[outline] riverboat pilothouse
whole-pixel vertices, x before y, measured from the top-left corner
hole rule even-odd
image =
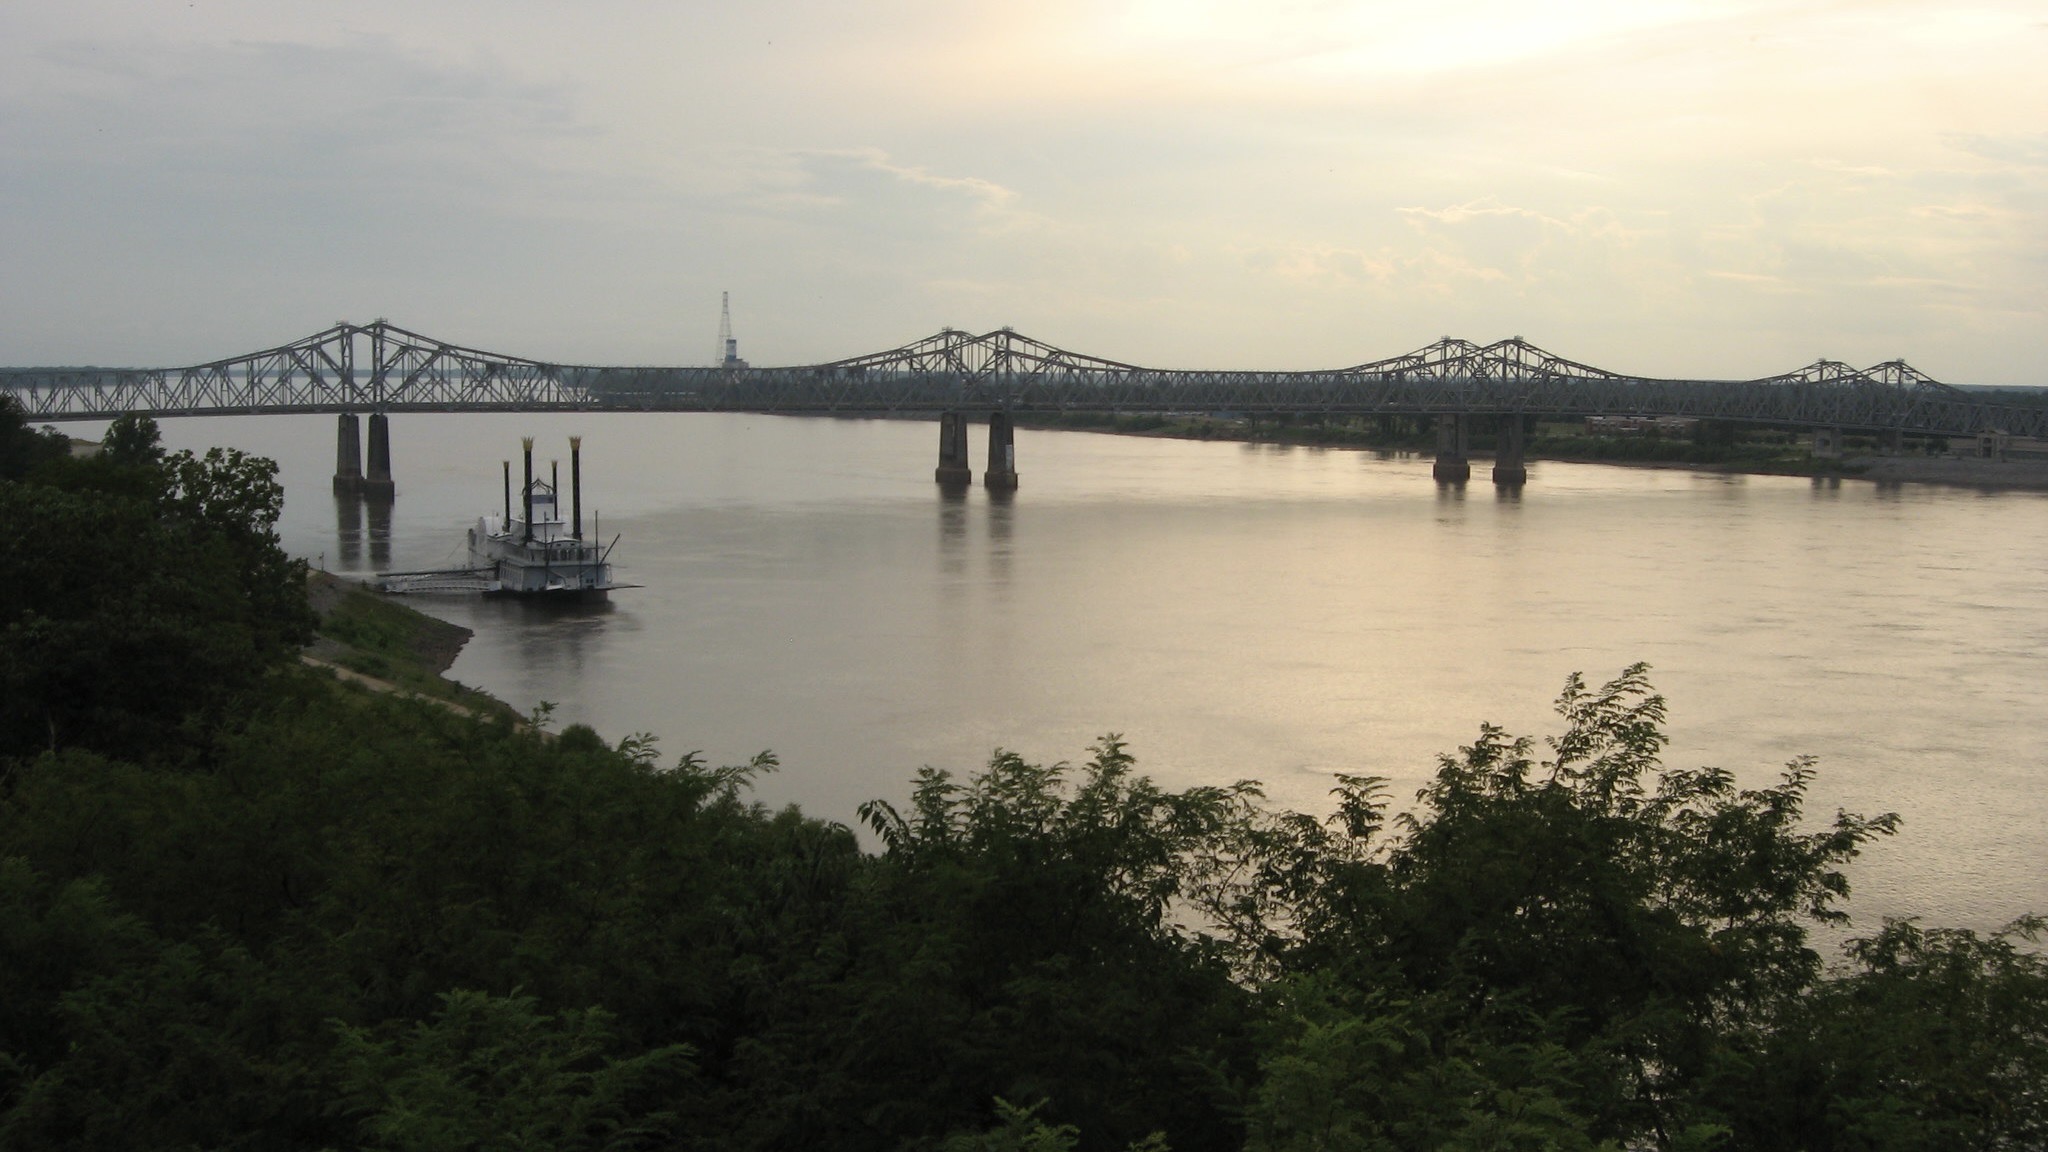
[[[580,437],[571,437],[571,516],[566,520],[559,505],[559,473],[553,470],[546,481],[534,478],[532,437],[523,437],[524,477],[520,501],[515,508],[510,463],[504,462],[505,503],[502,515],[486,514],[468,531],[470,569],[484,578],[484,594],[553,599],[602,600],[615,588],[631,586],[614,583],[608,557],[612,546],[584,540],[580,476]]]

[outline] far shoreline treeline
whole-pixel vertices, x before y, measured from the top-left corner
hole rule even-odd
[[[329,584],[309,603],[306,567],[278,550],[275,465],[234,452],[166,453],[148,420],[118,420],[89,459],[0,410],[0,499],[16,520],[0,559],[0,1148],[1207,1150],[2024,1148],[2048,1142],[2048,970],[2031,917],[1996,935],[1888,922],[1823,958],[1812,930],[1846,922],[1846,863],[1894,830],[1892,815],[1805,818],[1812,765],[1796,760],[1772,787],[1738,790],[1728,772],[1666,767],[1663,702],[1639,665],[1596,687],[1572,677],[1558,700],[1559,732],[1544,746],[1489,727],[1441,762],[1412,812],[1395,815],[1377,780],[1341,777],[1330,817],[1273,810],[1252,783],[1164,791],[1107,735],[1081,764],[1034,765],[1002,751],[971,779],[925,770],[903,806],[864,805],[872,852],[847,827],[752,801],[749,784],[774,758],[730,768],[662,758],[649,736],[560,731],[432,681],[448,636]]]
[[[1584,463],[1754,475],[1862,479],[1882,483],[1922,483],[1983,489],[2048,490],[2048,459],[1980,460],[1953,450],[1945,437],[1907,437],[1902,453],[1884,454],[1875,441],[1850,437],[1842,458],[1815,458],[1804,437],[1793,431],[1712,421],[1681,422],[1681,427],[1595,432],[1583,422],[1536,422],[1524,448],[1528,462]],[[1216,441],[1316,449],[1345,449],[1399,456],[1432,456],[1436,437],[1426,418],[1304,414],[1298,416],[1264,417],[1199,414],[1074,412],[1016,414],[1018,428],[1099,432],[1140,437]],[[1482,421],[1470,440],[1475,458],[1489,457],[1494,449],[1494,431]]]

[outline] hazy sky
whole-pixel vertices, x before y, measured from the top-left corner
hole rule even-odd
[[[742,354],[759,363],[810,363],[886,348],[950,327],[1017,330],[1077,350],[1160,367],[1332,367],[1402,352],[1447,334],[1483,341],[1519,334],[1567,357],[1643,374],[1754,377],[1831,356],[1861,365],[1898,356],[1953,382],[2048,384],[2048,4],[1918,0],[1847,3],[1201,0],[862,0],[393,2],[0,0],[0,363],[180,364],[232,355],[378,315],[444,339],[550,360],[698,364],[712,357],[720,291],[730,289]]]

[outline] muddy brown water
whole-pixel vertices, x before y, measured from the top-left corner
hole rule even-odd
[[[1818,757],[1813,812],[1899,810],[1905,829],[1854,867],[1859,922],[1900,914],[1984,928],[2048,906],[2048,494],[1535,462],[1519,496],[1433,485],[1427,459],[1379,459],[1368,453],[1036,431],[1018,433],[1021,490],[1012,501],[944,497],[930,481],[938,440],[932,423],[705,415],[394,416],[395,507],[369,510],[331,497],[332,417],[165,420],[172,446],[236,445],[283,462],[286,547],[331,570],[353,573],[459,565],[465,528],[500,503],[500,463],[527,433],[567,472],[567,434],[585,435],[585,507],[633,589],[604,610],[562,613],[466,598],[418,598],[416,606],[477,631],[450,673],[524,708],[551,700],[559,723],[589,722],[611,738],[652,731],[670,756],[696,748],[721,763],[773,748],[784,764],[759,794],[848,824],[864,798],[901,799],[919,765],[970,772],[998,745],[1037,759],[1079,759],[1102,733],[1122,733],[1147,772],[1173,787],[1257,777],[1276,804],[1321,810],[1336,772],[1380,774],[1405,802],[1435,763],[1491,720],[1536,735],[1554,730],[1548,704],[1571,671],[1598,680],[1643,659],[1672,705],[1670,764],[1729,767],[1747,785],[1767,784],[1792,756]]]

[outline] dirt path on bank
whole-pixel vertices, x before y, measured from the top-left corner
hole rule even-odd
[[[308,651],[300,655],[300,662],[307,666],[327,670],[343,681],[358,684],[374,692],[395,695],[434,704],[466,717],[481,718],[482,713],[457,702],[415,691],[393,682],[364,674],[317,656]]]

